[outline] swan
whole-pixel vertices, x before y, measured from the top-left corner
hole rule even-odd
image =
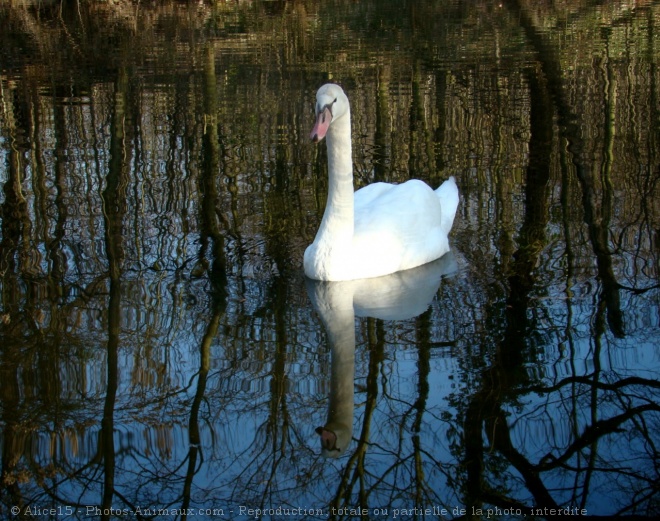
[[[448,236],[452,226],[459,200],[458,189],[454,178],[450,177],[436,191],[420,180],[410,180],[401,184],[373,183],[354,192],[353,179],[350,104],[342,88],[335,84],[325,84],[316,93],[316,121],[309,137],[315,142],[326,139],[328,158],[329,184],[327,202],[322,221],[313,243],[306,248],[303,261],[305,275],[312,279],[326,281],[342,281],[377,277],[420,266],[441,257],[450,250]]]

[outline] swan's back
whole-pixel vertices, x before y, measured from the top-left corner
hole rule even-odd
[[[448,234],[452,226],[458,203],[458,190],[453,176],[434,192],[424,181],[413,180],[397,185],[382,183],[367,186],[355,193],[355,223],[352,258],[352,268],[357,278],[378,276],[419,266],[437,259],[449,251]]]

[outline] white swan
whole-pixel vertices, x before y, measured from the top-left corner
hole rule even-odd
[[[310,137],[316,142],[326,137],[328,154],[329,186],[327,202],[322,221],[314,241],[304,252],[304,271],[307,276],[315,280],[338,281],[377,277],[422,265],[440,257],[449,251],[448,233],[452,227],[459,199],[455,178],[451,177],[435,191],[421,180],[411,180],[401,184],[374,183],[354,192],[351,141],[351,122],[349,101],[343,90],[336,84],[326,84],[319,89],[316,96],[316,121]]]

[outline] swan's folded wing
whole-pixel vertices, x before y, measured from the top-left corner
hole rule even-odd
[[[396,265],[397,270],[415,267],[440,257],[449,249],[446,233],[442,231],[442,212],[438,198],[432,189],[422,181],[412,180],[400,185],[387,185],[378,188],[358,203],[356,196],[355,217],[355,228],[353,245],[356,259],[360,262],[369,258],[372,263],[379,264]]]

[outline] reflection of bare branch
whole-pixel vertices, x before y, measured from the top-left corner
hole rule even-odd
[[[325,180],[310,180],[315,153],[301,143],[310,111],[308,84],[320,78],[307,67],[330,55],[326,42],[349,48],[346,61],[333,63],[334,73],[356,92],[359,181],[420,175],[442,176],[445,168],[462,172],[464,211],[457,233],[473,273],[441,312],[410,328],[415,343],[442,346],[437,338],[457,338],[451,349],[419,352],[388,346],[389,325],[369,323],[381,335],[370,357],[378,361],[368,399],[359,460],[351,460],[340,500],[426,502],[459,502],[467,469],[482,502],[519,508],[529,496],[516,469],[498,449],[501,445],[534,484],[534,471],[548,488],[567,476],[553,500],[591,501],[599,475],[620,483],[631,509],[658,504],[651,466],[657,461],[657,411],[642,412],[595,440],[561,463],[539,459],[549,452],[559,457],[575,439],[584,440],[588,412],[615,418],[629,406],[650,403],[659,386],[656,380],[596,373],[604,382],[579,375],[580,348],[589,343],[592,303],[568,296],[575,286],[592,285],[594,245],[585,240],[578,185],[563,138],[576,136],[562,113],[533,129],[536,140],[550,127],[550,157],[533,159],[550,168],[550,180],[525,190],[524,166],[528,161],[529,107],[543,86],[528,49],[512,68],[498,56],[496,71],[489,70],[493,37],[505,57],[521,47],[518,19],[484,1],[467,10],[455,2],[413,2],[415,39],[405,26],[388,36],[396,45],[409,39],[415,54],[402,45],[387,56],[368,38],[360,45],[369,63],[354,54],[345,31],[368,31],[354,14],[361,9],[375,21],[372,3],[334,0],[329,5],[351,6],[350,24],[334,12],[330,19],[315,15],[323,2],[285,2],[283,17],[263,17],[264,1],[239,11],[221,3],[166,3],[92,2],[56,1],[55,10],[15,9],[9,18],[13,44],[23,47],[10,74],[2,73],[4,166],[2,248],[17,265],[3,279],[2,365],[7,385],[3,386],[3,471],[16,480],[9,492],[16,501],[50,496],[59,504],[74,502],[76,493],[99,496],[103,477],[96,430],[106,394],[107,269],[99,205],[107,168],[111,119],[106,101],[114,96],[113,69],[128,63],[129,111],[125,145],[132,164],[127,185],[129,209],[114,233],[123,239],[120,377],[116,408],[117,478],[137,476],[138,485],[115,482],[115,498],[128,505],[152,497],[180,500],[191,487],[190,505],[200,497],[253,503],[311,496],[325,506],[342,472],[304,448],[313,434],[297,429],[326,403],[316,395],[318,355],[311,347],[308,303],[290,292],[298,285],[298,264],[306,236],[313,233]],[[625,136],[654,121],[656,88],[655,6],[648,8],[649,23],[627,27],[621,50],[648,60],[653,72],[631,64],[623,82],[613,83],[628,106],[636,117],[616,121],[620,143],[634,143]],[[657,260],[655,184],[620,202],[616,191],[613,209],[628,217],[625,226],[646,225],[648,237],[620,232],[618,253],[629,242],[641,258]],[[225,282],[230,304],[207,353],[222,368],[211,371],[203,399],[196,359],[204,326]],[[650,305],[633,300],[642,290],[626,294],[625,314],[649,313],[634,326],[654,340],[657,263],[649,261],[638,281]],[[597,111],[606,78],[597,66],[566,86],[571,104]],[[435,367],[446,357],[465,369],[454,372],[457,402],[437,405]],[[239,276],[251,246],[263,259],[276,259],[282,276],[255,281]],[[451,4],[461,41],[460,60],[441,54],[454,48],[443,41],[445,4]],[[607,460],[607,444],[641,447],[633,464]],[[560,23],[545,25],[539,32],[569,43],[589,23],[567,29]],[[401,354],[420,359],[409,375],[388,373]],[[657,132],[653,130],[640,169],[657,167]],[[552,369],[547,362],[554,354],[553,330],[571,347]],[[601,121],[585,121],[583,139],[592,139],[601,151]],[[638,180],[626,166],[611,176],[632,192]],[[563,238],[556,233],[559,190],[567,228]],[[199,258],[213,260],[194,278],[187,268]],[[546,368],[574,376],[558,381],[538,376]],[[539,295],[564,290],[566,307]],[[464,440],[455,414],[461,414],[469,401]],[[606,30],[607,3],[593,24]],[[492,452],[484,449],[484,424],[490,428]],[[24,251],[42,262],[19,266]],[[652,91],[624,91],[626,80]],[[591,61],[576,57],[576,67],[590,69]],[[255,113],[255,107],[268,107],[277,117]],[[461,465],[463,452],[482,459]],[[37,314],[55,307],[49,323]],[[523,247],[514,257],[516,229]],[[203,461],[188,435],[205,449]],[[591,4],[583,3],[579,16],[593,12]],[[520,287],[504,301],[506,285]],[[634,42],[644,31],[648,49]],[[277,330],[277,345],[263,337]],[[460,333],[455,337],[436,334],[445,329]],[[556,72],[569,77],[565,60]],[[528,198],[527,224],[520,220]],[[496,33],[482,31],[493,20]],[[534,12],[548,14],[551,2]],[[332,38],[316,38],[328,28]],[[561,255],[562,239],[571,255]],[[534,108],[534,125],[543,116]],[[303,372],[303,391],[295,388]]]
[[[569,459],[577,452],[587,447],[603,436],[619,431],[621,425],[636,416],[640,416],[642,413],[650,411],[660,412],[660,405],[654,404],[646,404],[630,409],[619,415],[604,420],[600,420],[586,428],[582,434],[574,442],[569,445],[561,456],[556,456],[549,454],[540,459],[540,463],[536,467],[540,470],[546,470],[562,464]]]
[[[559,390],[564,387],[576,384],[584,384],[597,389],[615,391],[627,387],[637,385],[655,389],[660,389],[660,381],[653,379],[649,379],[638,377],[628,377],[612,382],[595,381],[591,378],[586,376],[572,376],[561,379],[561,381],[553,385],[543,386],[525,386],[524,391],[520,389],[520,394],[525,394],[529,392],[534,392],[542,394],[548,394]]]

